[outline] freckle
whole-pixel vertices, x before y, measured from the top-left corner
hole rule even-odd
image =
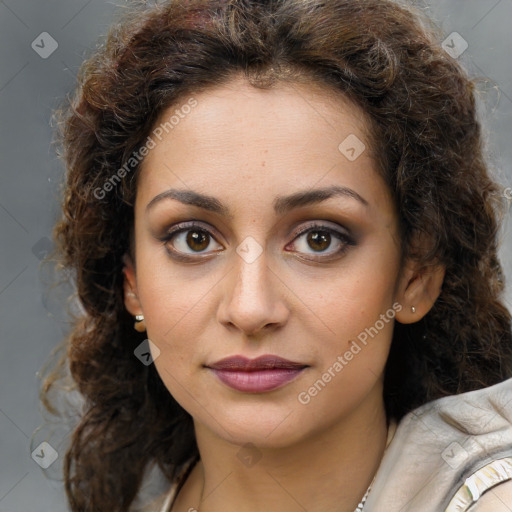
[[[265,161],[262,162],[262,167],[266,166],[265,165]]]

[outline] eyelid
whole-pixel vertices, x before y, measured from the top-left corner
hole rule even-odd
[[[336,225],[336,227],[331,227],[329,221],[323,220],[316,220],[306,226],[300,228],[294,235],[293,241],[299,236],[315,228],[320,230],[321,229],[331,231],[339,234],[348,238],[350,237],[350,232],[345,228],[343,233],[339,228],[343,226]]]
[[[205,231],[211,235],[216,239],[221,238],[215,229],[210,225],[201,220],[192,219],[191,220],[179,222],[171,227],[166,229],[163,236],[159,237],[160,241],[167,241],[173,236],[180,232],[190,230],[194,228],[198,228]]]

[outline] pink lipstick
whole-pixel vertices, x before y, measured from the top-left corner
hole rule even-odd
[[[238,355],[220,360],[215,363],[207,365],[222,382],[233,389],[243,392],[257,393],[269,391],[279,388],[292,380],[300,374],[308,365],[301,363],[295,362],[273,355],[263,355],[255,359],[249,359],[243,356]]]

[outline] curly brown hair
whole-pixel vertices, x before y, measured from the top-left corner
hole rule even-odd
[[[138,2],[112,26],[106,39],[81,66],[75,95],[55,113],[59,128],[58,137],[67,169],[62,218],[55,229],[62,264],[72,272],[84,314],[78,318],[65,345],[66,354],[47,377],[40,394],[46,407],[53,411],[48,394],[63,375],[66,365],[84,401],[83,415],[73,433],[64,468],[66,490],[72,511],[128,511],[136,498],[149,462],[156,463],[170,481],[181,463],[198,454],[191,417],[170,395],[153,365],[142,365],[133,352],[146,336],[136,332],[123,303],[123,257],[130,249],[138,166],[106,190],[104,186],[144,144],[161,112],[189,95],[226,82],[241,72],[255,87],[267,88],[279,81],[311,80],[342,93],[365,111],[370,121],[372,155],[394,198],[399,217],[403,258],[417,258],[425,267],[438,261],[447,267],[441,294],[430,312],[417,324],[396,324],[384,381],[384,401],[388,417],[399,419],[416,407],[437,398],[490,386],[512,376],[511,315],[501,301],[504,284],[497,251],[501,191],[489,175],[484,156],[480,123],[476,114],[475,81],[441,48],[439,32],[420,11],[389,0],[175,0],[152,6]]]

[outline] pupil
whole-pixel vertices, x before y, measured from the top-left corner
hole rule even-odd
[[[330,244],[331,235],[327,232],[323,231],[313,231],[308,234],[307,240],[312,249],[320,251],[325,250]]]
[[[209,245],[208,236],[205,232],[201,231],[189,231],[187,237],[187,243],[191,249],[195,250],[200,251],[204,249]]]

